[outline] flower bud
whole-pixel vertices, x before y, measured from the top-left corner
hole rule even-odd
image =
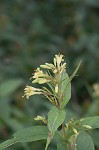
[[[88,129],[92,129],[92,127],[88,125],[84,125],[82,126]]]
[[[55,93],[58,93],[58,84],[56,84],[55,89]]]
[[[47,122],[46,118],[41,116],[37,115],[38,116],[34,118],[35,121],[39,121],[40,120],[44,122],[44,123],[48,123]]]
[[[51,69],[52,68],[46,65],[40,65],[41,68],[47,69]]]
[[[57,73],[57,69],[54,69],[53,73],[56,74]]]
[[[73,132],[76,134],[78,134],[78,131],[74,128],[73,127]]]

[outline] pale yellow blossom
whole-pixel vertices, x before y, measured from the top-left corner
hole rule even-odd
[[[36,79],[31,82],[33,83],[37,83],[42,84],[50,82],[50,80],[48,80],[45,78],[36,78]]]
[[[49,63],[45,63],[45,65],[40,65],[40,67],[45,69],[49,69],[53,70],[55,68],[53,64]]]
[[[84,125],[82,126],[88,129],[92,129],[92,127],[88,125]]]
[[[32,78],[33,78],[46,77],[48,75],[46,74],[41,70],[39,69],[41,68],[37,68],[35,71],[35,72]]]
[[[37,115],[38,116],[34,118],[35,121],[39,121],[40,120],[44,122],[44,123],[48,123],[47,122],[46,118],[41,116]]]
[[[60,75],[66,68],[66,64],[65,62],[63,65],[61,65]]]
[[[28,100],[30,96],[37,94],[42,94],[42,90],[38,88],[33,88],[35,87],[29,86],[27,85],[24,90],[24,94],[23,98],[25,95]]]
[[[54,72],[53,73],[55,74],[59,71],[56,69],[52,71]]]
[[[57,55],[55,55],[54,63],[56,63],[54,65],[58,64],[57,65],[57,66],[59,69],[62,62],[63,60],[64,62],[63,55],[59,54]],[[56,59],[56,60],[55,61],[55,59]]]
[[[55,93],[58,93],[58,84],[56,84],[55,89]]]
[[[32,78],[35,79],[31,82],[34,83],[36,83],[43,84],[51,81],[50,80],[49,78],[50,78],[48,74],[49,73],[45,73],[39,68],[37,68]]]
[[[73,132],[76,134],[78,134],[78,131],[74,128],[73,127]]]
[[[55,55],[54,61],[54,65],[55,67],[53,71],[54,74],[58,73],[61,74],[66,68],[66,63],[63,63],[62,65],[63,60],[64,62],[63,55],[59,54],[57,55]]]

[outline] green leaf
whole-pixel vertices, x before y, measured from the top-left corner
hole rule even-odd
[[[2,150],[18,142],[17,141],[14,137],[13,139],[10,139],[0,144],[0,150]]]
[[[93,142],[90,136],[88,136],[90,135],[85,132],[81,132],[77,137],[77,143],[76,141],[77,145],[76,150],[95,150]]]
[[[63,110],[59,110],[57,107],[53,106],[48,114],[48,129],[50,130],[52,135],[54,135],[54,134],[57,129],[64,121],[66,116],[66,112]]]
[[[96,117],[91,117],[83,118],[81,121],[81,125],[88,125],[92,127],[92,129],[97,128],[99,128],[99,116],[94,116]]]
[[[72,75],[70,76],[70,80],[72,80],[75,76],[80,66],[82,61],[80,61],[77,67]]]
[[[85,118],[75,121],[70,125],[77,130],[79,132],[86,130],[95,129],[95,128],[99,128],[99,116],[94,116],[96,117],[89,117]],[[72,129],[73,128],[66,128],[66,130],[67,140],[68,140],[75,134]],[[84,125],[86,126],[83,126]],[[89,126],[91,127],[88,127]]]
[[[9,147],[9,146],[14,144],[18,142],[28,142],[40,140],[47,139],[48,134],[48,130],[46,126],[36,126],[34,127],[26,128],[21,130],[17,132],[13,135],[14,137],[15,138],[6,141],[0,144],[0,149],[3,149]]]
[[[27,128],[17,132],[17,133],[14,134],[14,136],[17,140],[19,142],[28,142],[40,140],[47,139],[48,134],[48,130],[46,126],[37,126],[33,127]]]
[[[63,140],[62,142],[62,140],[58,138],[57,141],[57,150],[69,150],[67,149],[67,145],[66,142],[65,144]]]
[[[59,110],[57,107],[53,106],[49,112],[48,115],[48,128],[50,132],[49,132],[46,145],[45,150],[47,150],[48,147],[57,129],[64,121],[66,116],[66,112],[63,110]]]
[[[90,133],[90,134],[93,140],[95,145],[98,147],[99,147],[99,130],[95,130]]]
[[[60,86],[60,91],[63,96],[64,96],[62,101],[60,103],[60,108],[63,109],[69,101],[71,97],[71,86],[70,79],[67,73],[65,72],[63,72],[61,77]]]
[[[23,81],[22,79],[10,79],[6,81],[1,84],[0,89],[0,97],[7,97],[8,96],[13,92],[21,85],[22,85]]]

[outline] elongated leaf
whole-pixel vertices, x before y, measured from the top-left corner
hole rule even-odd
[[[78,120],[73,123],[74,128],[78,129],[76,130],[80,132],[82,131],[87,130],[98,128],[99,128],[99,116],[94,116],[96,117],[89,117]]]
[[[93,142],[90,136],[88,136],[90,135],[85,132],[81,132],[77,137],[77,145],[76,149],[79,150],[95,150]]]
[[[13,139],[10,139],[0,144],[0,150],[2,150],[18,142],[17,141],[14,137]]]
[[[54,134],[57,129],[64,121],[66,116],[66,112],[64,110],[60,110],[56,107],[54,105],[48,114],[48,127],[52,134],[53,136]]]
[[[45,139],[47,139],[48,134],[48,130],[46,126],[37,126],[33,127],[27,128],[17,132],[17,133],[14,134],[14,136],[17,140],[19,142],[28,142],[40,140]]]
[[[8,96],[13,92],[21,85],[22,85],[23,81],[22,79],[10,79],[6,81],[1,84],[0,89],[0,97],[7,97]]]
[[[48,147],[57,129],[64,121],[66,116],[66,112],[64,110],[60,110],[56,107],[54,105],[48,114],[48,128],[50,132],[49,132],[46,145],[45,150],[47,150]]]
[[[80,61],[77,67],[72,75],[70,76],[70,80],[72,80],[75,76],[80,66],[82,61]]]
[[[14,138],[6,141],[0,144],[0,149],[4,149],[10,146],[11,145],[12,145],[18,142],[28,142],[40,140],[47,139],[48,134],[48,130],[46,126],[36,126],[34,127],[26,128],[19,131],[14,134]]]
[[[94,116],[96,117],[89,117],[78,120],[72,123],[73,128],[74,128],[79,132],[81,132],[85,130],[89,130],[97,128],[99,128],[99,116]],[[67,127],[66,129],[66,133],[68,141],[75,133],[73,132],[72,128],[68,129]]]
[[[99,128],[99,116],[94,116],[96,117],[91,117],[83,118],[81,121],[80,125],[88,125],[92,127],[92,129],[97,128]]]
[[[62,109],[63,109],[69,101],[71,97],[71,86],[70,79],[67,73],[65,72],[63,72],[62,75],[60,83],[60,91],[63,97],[63,99],[60,103],[61,110]]]
[[[90,134],[93,140],[95,145],[98,147],[99,147],[99,130],[95,130],[90,133]]]

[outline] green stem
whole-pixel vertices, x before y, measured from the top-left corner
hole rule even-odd
[[[65,126],[63,122],[62,125],[62,126],[64,137],[65,139],[66,137]]]
[[[76,150],[76,136],[74,136],[71,140],[69,144],[68,145],[68,150]]]

